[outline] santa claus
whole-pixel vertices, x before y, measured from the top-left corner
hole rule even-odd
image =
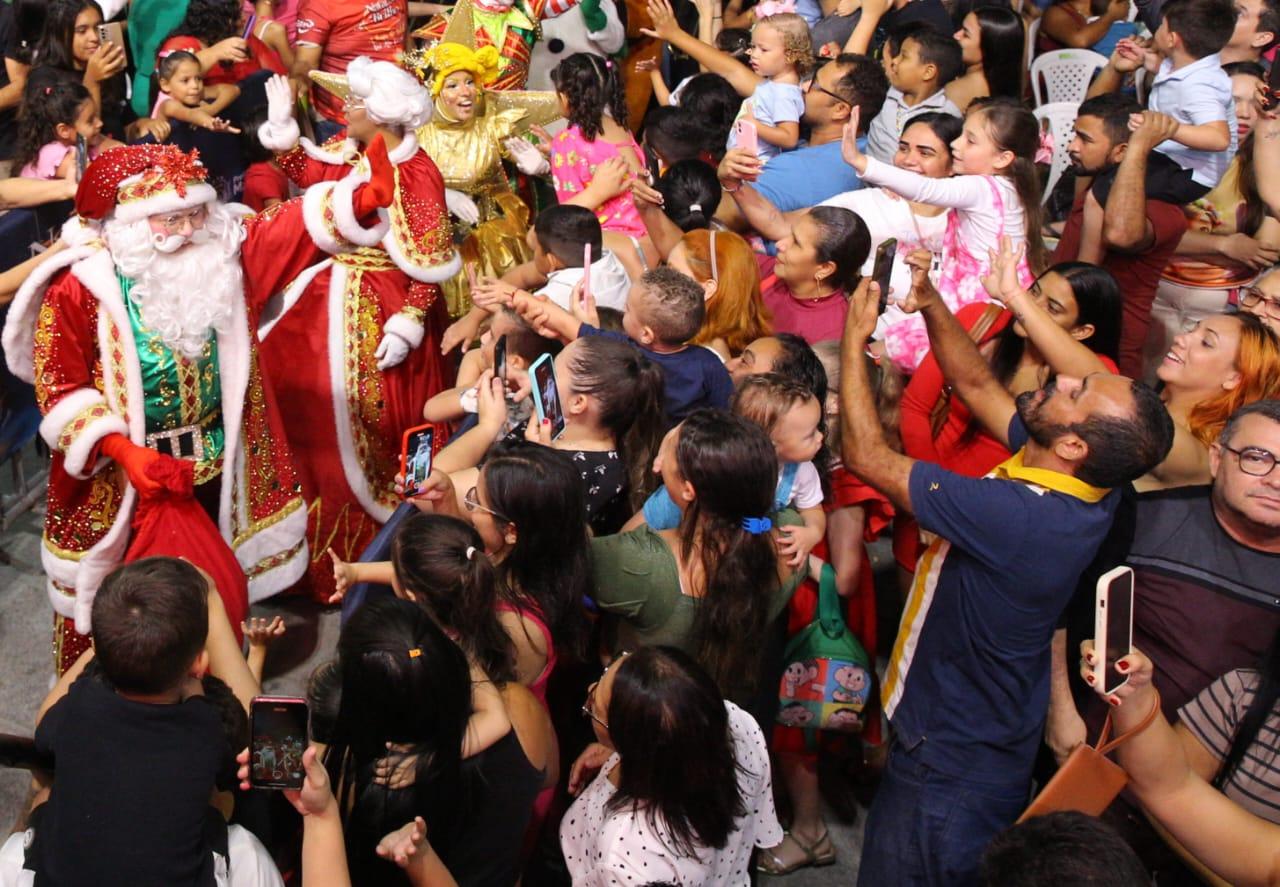
[[[400,502],[394,490],[403,431],[421,423],[425,401],[453,382],[439,343],[449,320],[439,284],[453,276],[462,265],[454,246],[442,175],[416,139],[415,130],[430,120],[432,99],[416,77],[394,64],[359,57],[349,64],[346,77],[315,73],[312,78],[344,99],[348,130],[322,147],[300,138],[287,85],[269,88],[269,120],[258,130],[261,143],[278,152],[277,162],[296,184],[336,196],[339,208],[369,176],[369,145],[385,144],[394,172],[394,195],[371,227],[346,210],[317,220],[334,226],[334,237],[361,245],[305,270],[284,293],[280,316],[261,330],[264,371],[280,398],[286,431],[309,505],[312,548],[311,591],[318,600],[327,601],[334,591],[332,569],[325,553],[330,547],[343,560],[355,560]]]
[[[88,167],[76,195],[76,211],[82,222],[63,231],[71,247],[40,267],[18,292],[3,332],[4,354],[14,375],[33,383],[43,419],[40,432],[52,451],[42,558],[55,615],[55,653],[59,674],[87,647],[92,599],[101,581],[125,556],[138,497],[157,493],[153,462],[170,459],[190,460],[194,467],[195,494],[246,575],[249,599],[258,600],[294,585],[307,567],[306,508],[285,444],[284,427],[259,368],[255,335],[261,308],[270,296],[324,255],[317,241],[333,252],[353,248],[324,225],[320,211],[304,212],[304,204],[334,210],[332,193],[308,195],[249,218],[217,202],[197,157],[168,146],[130,146],[108,151]],[[344,212],[366,217],[390,198],[391,170],[382,162],[373,183],[348,195]]]

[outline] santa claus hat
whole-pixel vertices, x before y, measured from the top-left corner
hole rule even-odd
[[[75,204],[77,214],[85,219],[102,220],[114,214],[115,219],[129,223],[155,215],[201,206],[217,199],[216,190],[205,182],[207,170],[200,164],[198,150],[187,153],[171,145],[134,145],[119,147],[105,152],[88,166],[78,188]]]

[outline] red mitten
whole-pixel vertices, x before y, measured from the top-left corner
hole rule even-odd
[[[148,448],[136,445],[118,432],[104,436],[100,444],[101,452],[121,465],[125,471],[131,485],[136,488],[140,496],[149,498],[160,494],[167,490],[164,472],[151,472],[152,466],[165,460],[178,461]]]
[[[353,202],[354,210],[357,218],[362,218],[381,208],[389,206],[394,196],[394,168],[390,161],[383,135],[377,134],[364,151],[369,164],[371,177],[369,182],[364,184],[355,191]]]

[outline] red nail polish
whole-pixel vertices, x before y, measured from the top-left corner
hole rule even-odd
[[[1116,697],[1112,696],[1107,699],[1108,703],[1117,708],[1120,704],[1120,700]]]
[[[1116,667],[1117,671],[1123,673],[1127,671],[1129,667],[1127,662],[1123,661],[1117,662]]]
[[[1092,686],[1095,682],[1095,677],[1091,674],[1085,676],[1085,679],[1088,684]]]

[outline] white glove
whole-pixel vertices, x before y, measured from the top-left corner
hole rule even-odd
[[[470,225],[475,225],[479,220],[479,209],[475,202],[464,193],[453,189],[445,189],[446,204],[449,211],[453,216]]]
[[[259,127],[258,138],[265,148],[277,152],[284,152],[290,150],[297,145],[300,135],[299,127],[293,116],[294,101],[289,80],[281,75],[275,75],[265,83],[265,89],[268,100],[268,120]]]
[[[533,145],[523,139],[513,137],[506,140],[504,144],[520,172],[529,175],[539,176],[548,174],[550,170],[550,164],[546,157]]]
[[[378,358],[377,370],[384,371],[401,363],[408,355],[411,349],[409,342],[399,335],[393,332],[386,332],[383,337],[375,352],[375,357]]]

